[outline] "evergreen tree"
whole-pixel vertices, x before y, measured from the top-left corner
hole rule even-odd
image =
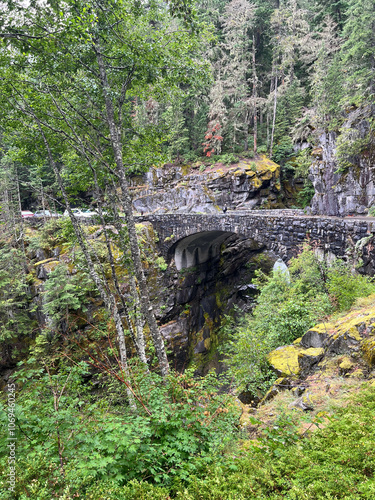
[[[347,13],[347,19],[343,31],[344,42],[341,53],[342,61],[342,70],[345,76],[345,95],[342,102],[347,105],[354,103],[357,105],[375,102],[375,0],[349,0],[349,7]]]

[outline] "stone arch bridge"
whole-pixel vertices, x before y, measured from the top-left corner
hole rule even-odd
[[[343,257],[348,248],[353,248],[357,242],[375,233],[375,219],[366,217],[359,218],[349,217],[345,218],[304,215],[302,211],[289,210],[233,212],[216,214],[152,214],[136,217],[137,222],[147,221],[152,224],[158,235],[161,252],[167,260],[174,259],[177,269],[188,268],[206,262],[220,254],[221,244],[230,236],[235,235],[240,238],[251,240],[254,249],[270,251],[287,261],[295,254],[296,247],[302,243],[307,237],[317,245],[321,252],[329,256]],[[372,262],[371,268],[375,267]]]

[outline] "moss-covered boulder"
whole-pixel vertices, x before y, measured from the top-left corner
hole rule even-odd
[[[141,212],[158,212],[162,213],[166,211],[181,212],[191,212],[220,213],[225,205],[232,209],[241,208],[251,209],[255,207],[270,208],[281,208],[279,200],[281,187],[280,180],[280,166],[264,155],[257,155],[252,159],[238,157],[236,163],[228,164],[219,161],[214,164],[206,164],[200,161],[193,165],[177,165],[167,164],[148,173],[143,178],[133,179],[133,201],[135,209]]]
[[[302,350],[298,355],[298,359],[299,371],[302,376],[310,372],[314,365],[316,365],[323,358],[324,354],[324,348],[308,348],[310,349]]]
[[[365,360],[370,366],[374,366],[375,364],[375,337],[371,337],[369,338],[364,340],[362,344],[362,348],[363,356]]]
[[[308,330],[301,340],[301,346],[308,348],[324,348],[326,355],[338,355],[357,356],[361,354],[366,362],[371,366],[375,364],[375,306],[352,311],[350,313],[334,322],[319,324]]]
[[[59,261],[54,258],[49,258],[51,259],[46,259],[42,261],[36,262],[35,266],[37,269],[37,278],[43,280],[47,278],[48,274],[54,270],[59,264]]]
[[[298,359],[299,354],[304,350],[298,346],[294,345],[289,345],[280,347],[269,353],[268,358],[269,363],[276,372],[280,377],[293,376],[298,376],[300,372],[300,368],[299,364]]]
[[[320,348],[324,346],[326,340],[329,336],[329,330],[334,326],[326,323],[322,323],[315,326],[309,329],[303,336],[300,341],[301,345],[306,348]]]
[[[324,354],[324,348],[314,348],[304,349],[299,345],[289,345],[287,346],[280,347],[268,354],[268,360],[270,364],[279,376],[285,377],[286,376],[303,376],[309,372],[311,368],[321,360]]]
[[[350,371],[351,372],[355,365],[348,356],[344,356],[344,358],[340,361],[339,366],[339,374],[342,375],[348,375]]]

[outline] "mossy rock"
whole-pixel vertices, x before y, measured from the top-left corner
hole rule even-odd
[[[356,365],[352,362],[348,356],[344,356],[344,357],[339,364],[339,374],[342,375],[347,375],[354,367]]]
[[[311,370],[313,366],[320,362],[324,355],[324,348],[308,348],[310,349],[302,350],[298,355],[298,362],[301,375],[305,375]]]
[[[365,360],[370,366],[374,366],[375,364],[375,338],[371,336],[371,338],[365,340],[362,344],[362,348],[363,356]]]
[[[280,347],[271,352],[268,356],[268,360],[270,364],[279,376],[283,377],[292,376],[298,376],[300,373],[300,368],[298,360],[298,356],[303,350],[299,346],[291,345]]]
[[[301,339],[301,346],[308,348],[312,347],[317,348],[325,347],[328,354],[345,354],[349,355],[358,351],[361,346],[364,354],[368,363],[373,364],[374,359],[369,342],[369,337],[372,333],[375,320],[375,307],[371,307],[365,309],[353,311],[335,322],[319,324],[308,330]]]
[[[304,349],[298,345],[287,345],[279,348],[269,353],[268,360],[271,365],[278,375],[282,377],[293,376],[303,376],[307,374],[311,368],[321,360],[324,355],[324,348],[314,348]]]

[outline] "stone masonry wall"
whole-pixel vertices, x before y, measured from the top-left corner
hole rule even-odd
[[[348,247],[353,246],[360,240],[375,233],[375,221],[370,219],[343,218],[301,215],[288,215],[286,211],[274,215],[270,213],[264,214],[255,211],[244,213],[231,213],[214,215],[202,214],[174,214],[152,215],[137,217],[137,221],[148,221],[152,223],[159,237],[159,247],[165,257],[170,257],[175,243],[185,237],[203,231],[227,231],[253,239],[259,244],[281,256],[284,260],[288,260],[296,254],[296,248],[308,237],[326,252],[330,252],[338,257],[344,256]]]

